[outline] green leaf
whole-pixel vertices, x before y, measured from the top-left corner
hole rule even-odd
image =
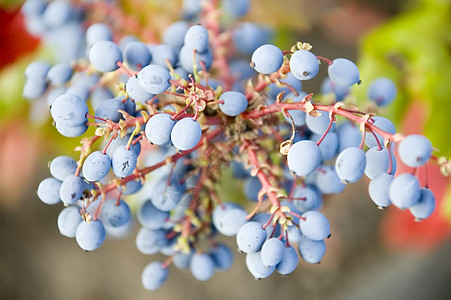
[[[440,151],[441,155],[451,156],[451,145],[446,137],[450,135],[447,131],[450,123],[449,114],[451,110],[451,53],[450,49],[451,41],[451,2],[442,0],[422,0],[415,9],[404,13],[388,22],[367,35],[361,45],[361,54],[359,62],[363,84],[362,88],[356,88],[355,91],[359,99],[366,99],[367,88],[372,79],[382,76],[389,77],[397,84],[398,90],[397,99],[386,113],[391,118],[398,124],[404,117],[408,106],[415,101],[420,101],[427,104],[429,115],[424,129],[424,133]]]

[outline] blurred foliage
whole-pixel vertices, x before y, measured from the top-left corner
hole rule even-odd
[[[421,0],[416,7],[399,15],[367,35],[363,40],[360,50],[359,66],[364,83],[368,83],[376,77],[385,76],[390,78],[396,82],[398,87],[398,98],[386,114],[398,124],[404,118],[409,106],[418,101],[426,104],[428,117],[424,126],[423,132],[440,151],[440,155],[451,156],[451,144],[447,138],[450,123],[451,102],[449,98],[451,94],[451,4],[450,0]],[[356,89],[360,95],[359,99],[366,99],[365,95],[361,95],[368,89]]]
[[[451,109],[451,32],[451,0],[418,0],[415,6],[390,20],[366,35],[359,50],[359,65],[364,88],[354,88],[359,100],[365,100],[368,87],[372,79],[383,76],[391,78],[398,86],[398,95],[396,101],[382,113],[393,121],[401,132],[420,133],[426,135],[437,149],[436,156],[451,156],[451,144],[448,131],[451,124],[449,116]],[[435,245],[440,241],[449,237],[449,225],[451,221],[451,181],[440,176],[437,167],[429,170],[429,183],[438,200],[438,210],[428,221],[417,224],[410,218],[402,218],[402,212],[396,212],[383,223],[393,227],[396,222],[396,230],[384,231],[385,239],[392,243],[396,239],[398,246],[407,247],[412,246],[423,248]]]

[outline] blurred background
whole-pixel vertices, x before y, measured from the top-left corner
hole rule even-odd
[[[109,240],[99,249],[91,253],[82,252],[74,240],[61,236],[56,225],[56,219],[63,206],[47,206],[36,197],[37,186],[42,179],[49,176],[47,163],[57,155],[72,155],[79,139],[60,138],[43,111],[36,110],[22,95],[24,69],[33,60],[48,55],[49,50],[25,31],[20,11],[21,1],[0,1],[0,299],[213,299],[267,299],[295,297],[301,299],[451,299],[449,284],[451,277],[451,180],[439,175],[439,168],[431,165],[429,169],[429,181],[438,201],[438,208],[430,218],[417,224],[410,214],[397,209],[377,210],[367,195],[367,179],[348,186],[342,195],[325,199],[324,212],[331,221],[332,238],[327,241],[326,255],[320,265],[312,265],[302,262],[292,275],[284,278],[275,274],[263,281],[255,281],[246,269],[245,256],[236,252],[234,265],[230,271],[216,274],[210,281],[202,283],[193,278],[189,272],[171,268],[168,281],[156,292],[145,291],[141,284],[141,272],[145,265],[160,257],[141,254],[136,248],[134,240],[137,226],[130,237],[118,240]],[[450,126],[451,98],[451,5],[449,0],[374,1],[364,0],[278,0],[253,0],[250,14],[244,19],[272,26],[276,33],[274,43],[283,49],[288,49],[297,41],[307,41],[323,56],[329,58],[345,57],[357,61],[364,83],[354,91],[365,108],[365,83],[376,77],[387,76],[394,80],[399,88],[396,102],[382,112],[394,121],[399,132],[425,134],[440,151],[437,155],[451,157]],[[157,33],[179,17],[176,9],[180,1],[133,0],[120,2],[128,13],[140,21],[145,14]],[[131,9],[135,4],[156,6],[155,16],[141,9]],[[309,92],[318,90],[320,80],[306,84],[304,90]],[[232,249],[236,248],[234,239],[223,239]]]

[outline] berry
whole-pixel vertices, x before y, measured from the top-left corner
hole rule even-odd
[[[152,65],[145,66],[137,75],[138,82],[142,89],[151,94],[158,94],[162,93],[168,89],[170,85],[169,81],[170,79],[170,74],[168,70],[163,67],[157,65],[151,64]]]
[[[83,164],[83,170],[82,168],[83,175],[85,179],[92,182],[101,180],[107,175],[111,168],[111,161],[109,155],[105,154],[100,151],[94,151],[88,156]]]
[[[123,58],[122,53],[118,46],[114,43],[110,41],[106,40],[101,40],[92,44],[89,50],[89,59],[90,63],[94,66],[94,68],[101,72],[110,72],[114,71],[119,68],[118,62],[122,64]]]
[[[425,137],[420,135],[409,135],[399,143],[398,149],[398,153],[401,160],[407,165],[411,167],[418,167],[424,165],[428,161],[432,154],[432,145],[429,140]]]
[[[413,175],[408,173],[404,173],[394,178],[390,186],[389,191],[389,195],[390,199],[394,205],[401,209],[409,208],[418,203],[420,199],[421,195],[421,190],[419,182],[417,178]]]
[[[279,70],[283,63],[283,54],[281,50],[277,47],[271,44],[265,44],[256,49],[252,55],[251,62],[251,66],[258,72],[264,74],[270,74],[275,72]]]
[[[231,91],[230,91],[223,93],[219,98],[219,100],[225,102],[219,104],[219,109],[225,114],[229,116],[236,116],[240,114],[245,111],[248,105],[248,101],[245,95],[239,92]]]
[[[180,151],[189,150],[195,147],[199,142],[201,138],[202,134],[202,130],[200,124],[196,121],[191,118],[185,118],[178,121],[173,127],[171,131],[171,140],[173,145]]]
[[[333,60],[332,64],[330,64],[328,68],[328,73],[330,78],[333,82],[339,86],[347,87],[360,82],[360,74],[358,69],[356,65],[351,61],[347,59],[343,58],[340,58]]]
[[[248,222],[242,226],[238,231],[236,237],[238,248],[241,251],[247,253],[253,253],[259,251],[266,239],[267,234],[265,230],[263,229],[261,224],[257,222]]]
[[[79,224],[83,221],[80,215],[80,209],[75,206],[68,206],[61,211],[58,217],[57,222],[58,228],[61,234],[70,238],[74,238],[76,235],[76,231]]]
[[[168,268],[163,265],[163,263],[159,262],[152,262],[145,267],[142,273],[142,283],[145,289],[151,290],[152,291],[157,289],[167,280],[168,274]]]
[[[341,180],[347,183],[357,182],[363,175],[365,170],[366,164],[366,159],[365,152],[361,149],[357,147],[351,147],[342,151],[337,157],[335,165],[337,173]]]
[[[291,147],[288,153],[287,160],[288,166],[291,172],[298,176],[304,176],[309,174],[313,172],[319,165],[321,161],[321,151],[318,145],[312,141],[308,140],[304,140],[296,143]]]
[[[385,77],[381,77],[376,79],[371,82],[369,87],[368,94],[368,98],[373,101],[380,106],[386,106],[392,103],[395,98],[397,93],[397,89],[395,83],[390,79]]]
[[[149,119],[146,125],[145,129],[145,133],[148,140],[152,143],[158,145],[162,145],[167,144],[170,140],[171,136],[171,132],[175,124],[175,120],[172,120],[171,115],[166,113],[159,113],[161,114],[156,114]]]
[[[93,220],[89,222],[82,221],[78,226],[76,230],[76,235],[75,237],[78,244],[83,250],[88,251],[93,251],[99,248],[103,244],[106,235],[105,230],[103,223],[99,220]]]
[[[290,59],[290,68],[292,73],[297,79],[302,80],[308,80],[314,78],[318,74],[319,70],[319,63],[317,58],[314,54],[309,51],[301,49],[293,53]]]
[[[208,30],[204,27],[200,25],[192,25],[186,32],[184,39],[184,45],[188,47],[188,48],[192,50],[196,50],[198,52],[204,52],[208,49],[209,45],[209,37]]]
[[[300,221],[299,226],[301,231],[304,236],[312,240],[318,241],[327,238],[330,234],[330,225],[328,220],[322,213],[315,211],[308,211],[301,216],[303,217]]]

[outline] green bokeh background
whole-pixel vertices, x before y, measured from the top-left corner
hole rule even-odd
[[[161,257],[141,255],[134,245],[134,235],[124,240],[109,240],[97,251],[87,254],[80,250],[75,241],[59,236],[56,220],[61,207],[42,205],[35,195],[36,187],[42,179],[48,176],[47,162],[57,155],[68,154],[76,158],[72,150],[80,141],[61,137],[47,119],[37,123],[30,122],[31,104],[21,97],[24,70],[28,63],[37,58],[51,58],[50,49],[41,48],[0,71],[0,134],[0,142],[5,143],[7,130],[30,143],[20,143],[12,160],[17,160],[18,176],[14,181],[19,184],[0,189],[0,299],[273,299],[278,298],[313,299],[451,299],[449,280],[451,276],[451,243],[447,241],[426,253],[419,253],[415,248],[398,252],[388,250],[381,244],[379,230],[383,214],[369,203],[365,182],[349,186],[340,197],[327,197],[324,213],[330,218],[333,230],[333,238],[328,240],[326,257],[320,266],[301,263],[294,275],[285,278],[274,276],[259,282],[253,280],[245,267],[244,255],[235,253],[235,264],[229,272],[216,274],[210,282],[202,283],[192,278],[191,274],[171,268],[169,281],[158,291],[150,294],[141,287],[140,274],[146,264]],[[359,65],[363,84],[353,88],[359,103],[365,107],[367,83],[378,76],[388,76],[398,84],[398,96],[395,103],[382,111],[400,128],[409,104],[419,101],[426,105],[428,116],[424,131],[442,155],[451,156],[449,137],[451,105],[451,3],[446,0],[385,1],[337,0],[298,1],[290,0],[254,0],[252,12],[246,20],[269,24],[277,31],[275,43],[286,50],[297,41],[310,42],[319,55],[330,58],[345,57],[352,59]],[[136,18],[144,22],[155,23],[156,32],[177,19],[177,7],[181,1],[135,0],[122,3],[126,10],[132,12],[136,3],[152,8],[152,13],[142,9],[135,10]],[[228,192],[225,197],[236,198],[242,195],[241,184],[227,176],[223,189]],[[318,80],[304,83],[304,91],[316,91],[327,70],[322,66]],[[0,9],[12,9],[20,5],[22,1],[0,0]],[[21,165],[21,152],[36,158],[26,165]],[[233,239],[223,239],[233,250],[236,246]],[[2,180],[13,175],[0,168]],[[4,154],[5,144],[0,144],[0,156]]]

